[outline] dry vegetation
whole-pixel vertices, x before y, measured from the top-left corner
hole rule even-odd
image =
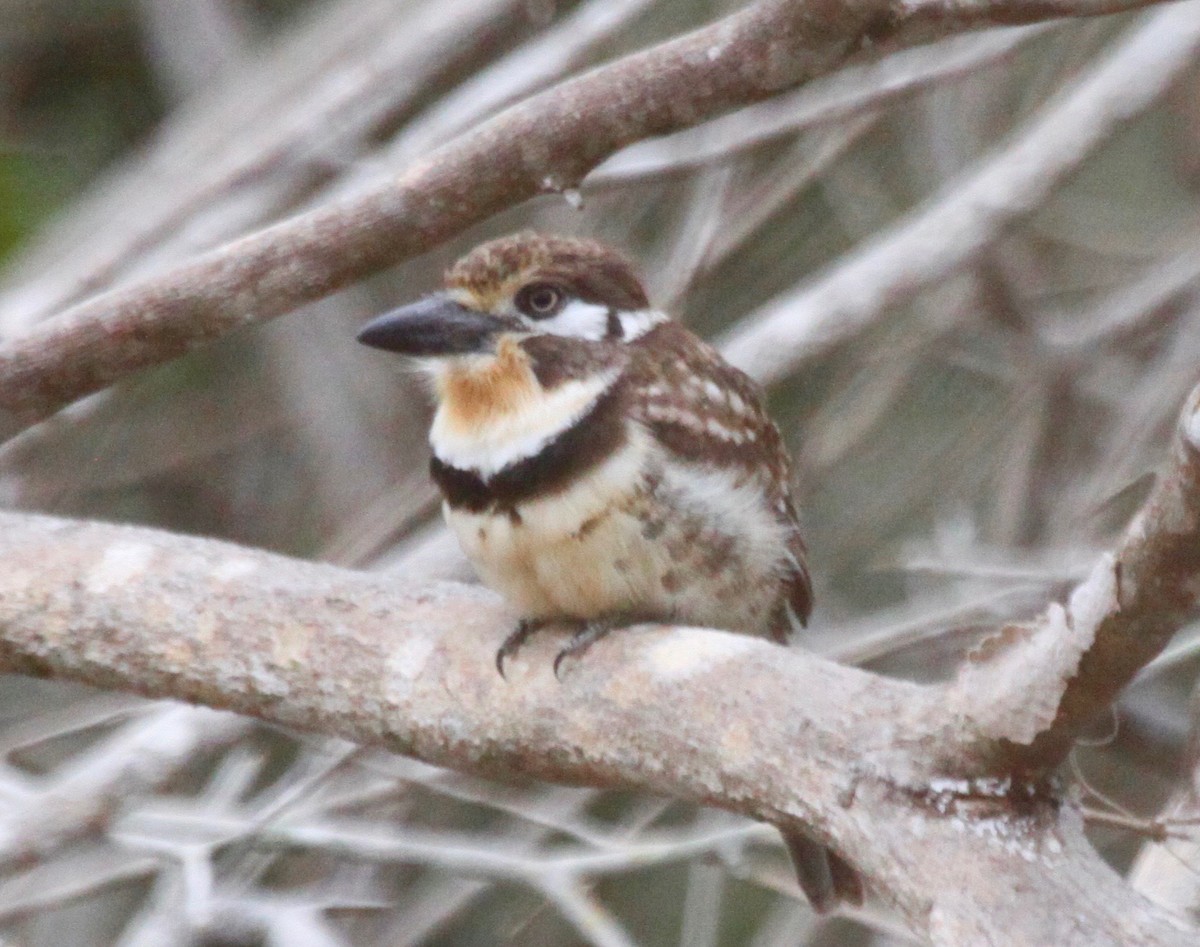
[[[0,108],[10,148],[0,154],[0,248],[11,243],[0,292],[0,653],[8,669],[241,710],[260,719],[13,675],[0,680],[0,939],[15,946],[596,944],[600,945],[1187,944],[1200,909],[1200,699],[1191,697],[1200,659],[1200,426],[1194,389],[1200,372],[1200,5],[1080,0],[698,3],[687,0],[329,0],[300,8],[245,0],[0,0]],[[362,320],[433,285],[447,262],[481,238],[525,226],[597,235],[642,259],[652,294],[763,382],[794,451],[817,588],[818,613],[801,652],[701,631],[651,629],[608,640],[560,686],[549,674],[549,640],[502,682],[490,661],[507,621],[496,598],[475,586],[440,528],[425,471],[427,403],[415,380],[351,342]],[[862,912],[817,919],[797,895],[774,831],[751,818],[808,822],[862,868],[876,896]],[[646,49],[646,55],[556,88],[589,68]],[[28,515],[156,526],[166,534]]]

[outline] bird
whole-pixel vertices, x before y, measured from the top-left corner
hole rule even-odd
[[[524,231],[478,245],[446,270],[443,288],[371,321],[358,333],[358,342],[414,359],[431,381],[436,407],[430,430],[431,474],[443,497],[443,516],[482,580],[511,604],[520,619],[494,655],[501,676],[529,637],[549,625],[570,625],[575,631],[553,660],[554,675],[614,629],[650,622],[696,625],[760,635],[784,644],[811,616],[813,591],[791,486],[791,460],[758,385],[704,341],[650,302],[633,261],[614,247],[584,238]],[[840,856],[804,835],[784,833],[802,887],[817,911],[862,902],[861,880]]]

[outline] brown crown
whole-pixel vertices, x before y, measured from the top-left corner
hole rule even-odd
[[[646,308],[649,303],[634,266],[620,251],[591,240],[524,231],[479,245],[447,270],[445,281],[448,288],[466,290],[485,309],[527,283],[544,281],[561,285],[580,299],[626,311]]]

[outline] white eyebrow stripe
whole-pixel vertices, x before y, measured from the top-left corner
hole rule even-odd
[[[633,341],[639,338],[656,326],[668,320],[668,315],[661,310],[649,309],[626,311],[618,311],[617,315],[622,327],[624,341]]]
[[[552,334],[595,341],[606,338],[609,307],[572,298],[558,314],[551,318],[539,320],[535,323],[538,328]]]

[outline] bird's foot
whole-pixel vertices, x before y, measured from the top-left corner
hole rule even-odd
[[[561,680],[560,668],[564,659],[580,655],[611,631],[630,623],[623,615],[583,622],[565,647],[559,651],[553,663],[553,670],[555,677]]]
[[[553,673],[561,680],[561,666],[565,659],[579,656],[612,630],[634,623],[636,619],[624,614],[605,618],[574,622],[577,629],[566,645],[558,652],[553,663]],[[556,622],[545,619],[522,619],[497,650],[495,660],[497,669],[502,677],[506,677],[504,667],[505,661],[515,656],[530,636]]]
[[[521,647],[530,636],[545,627],[550,622],[540,619],[521,619],[514,630],[504,641],[496,652],[495,663],[501,677],[505,678],[504,663],[508,658],[514,657]]]

